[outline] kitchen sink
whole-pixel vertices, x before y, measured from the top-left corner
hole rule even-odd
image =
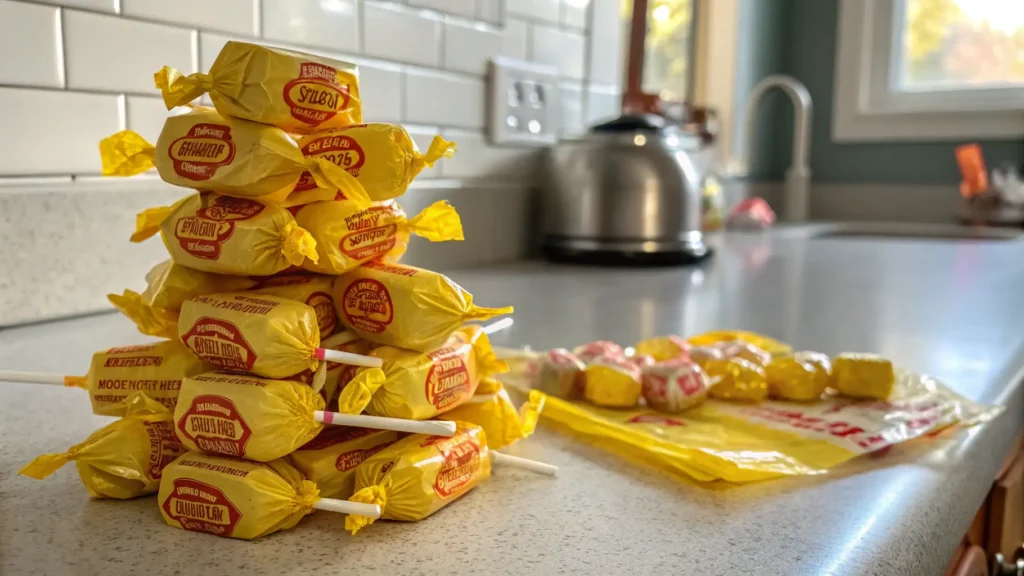
[[[812,224],[805,227],[809,238],[826,239],[858,238],[865,239],[875,238],[884,239],[933,240],[938,241],[1012,241],[1021,239],[1024,230],[1005,228],[977,227],[941,224],[880,222],[837,222],[833,223]]]

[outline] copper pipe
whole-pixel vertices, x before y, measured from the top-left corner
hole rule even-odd
[[[630,31],[629,46],[627,66],[627,82],[622,104],[623,114],[644,109],[645,99],[642,88],[643,65],[645,57],[645,42],[647,30],[647,20],[648,0],[634,0]]]

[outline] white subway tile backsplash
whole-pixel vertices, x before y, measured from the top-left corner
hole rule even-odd
[[[529,40],[528,25],[525,21],[509,19],[506,22],[505,28],[503,32],[502,55],[511,58],[522,60],[529,60]]]
[[[449,129],[443,131],[443,137],[458,144],[458,150],[454,156],[444,160],[444,178],[479,178],[491,176],[503,176],[517,181],[530,182],[535,174],[535,163],[537,156],[537,148],[493,147],[488,144],[483,134],[477,131]]]
[[[156,93],[152,75],[164,65],[175,67],[185,73],[194,72],[194,31],[168,26],[73,10],[65,10],[64,18],[65,50],[68,88],[141,93]]]
[[[489,59],[502,53],[504,40],[503,35],[496,30],[483,24],[473,24],[449,21],[445,23],[445,52],[444,65],[446,69],[473,74],[482,75],[486,74],[487,64]]]
[[[409,70],[406,75],[404,92],[406,108],[405,121],[424,124],[481,129],[484,125],[485,84],[482,80],[429,71]]]
[[[58,8],[5,0],[0,0],[0,84],[10,84],[59,88],[63,86],[63,66]]]
[[[359,84],[364,116],[365,121],[398,122],[402,121],[402,75],[401,70],[398,66],[381,67],[359,63],[359,70],[360,80]]]
[[[318,0],[262,0],[263,26],[263,36],[268,39],[347,52],[359,52],[359,2],[355,0],[333,0],[329,2]]]
[[[211,32],[200,32],[198,41],[199,59],[199,70],[203,72],[207,72],[217,57],[221,50],[228,41],[235,40],[247,41],[251,42],[256,40],[245,38],[239,38]],[[267,44],[273,44],[273,42],[267,42]]]
[[[421,153],[425,153],[428,149],[435,136],[441,133],[439,127],[415,125],[404,125],[405,128]],[[435,162],[433,168],[427,167],[422,170],[416,178],[418,180],[439,178],[443,176],[443,169],[444,159]]]
[[[151,143],[155,143],[163,127],[165,120],[172,113],[167,110],[161,98],[138,96],[126,96],[126,128],[138,133]],[[176,109],[173,113],[177,113],[180,109]]]
[[[100,162],[98,152],[98,141],[122,129],[121,122],[119,96],[70,92],[66,91],[13,88],[0,88],[0,123],[8,137],[0,140],[0,176],[22,176],[60,174],[100,173]]]
[[[118,0],[32,0],[35,1],[53,5],[57,5],[113,13],[117,12]]]
[[[584,103],[584,98],[583,85],[580,83],[562,83],[560,86],[562,113],[562,136],[571,136],[579,134],[585,131],[584,117],[583,113]]]
[[[475,0],[409,0],[409,5],[416,7],[426,8],[469,18],[475,17]]]
[[[561,0],[561,20],[562,24],[576,28],[582,29],[586,28],[587,10],[592,0]]]
[[[504,14],[504,8],[503,4],[504,0],[476,0],[476,18],[495,24],[501,24],[505,21]]]
[[[585,106],[585,123],[589,126],[594,124],[612,119],[620,114],[621,108],[621,92],[616,88],[611,86],[605,87],[590,85],[586,96],[587,100]]]
[[[258,14],[256,4],[258,0],[128,0],[120,0],[122,15],[159,21],[247,35],[255,35],[258,31],[257,26]]]
[[[379,58],[435,67],[440,66],[442,27],[442,19],[436,14],[431,12],[416,10],[393,4],[376,4],[366,3],[364,7],[364,48],[367,55]]]
[[[584,62],[585,40],[583,35],[536,24],[533,28],[532,43],[532,60],[538,62],[556,66],[563,77],[578,79],[584,79]]]
[[[510,0],[506,2],[506,9],[509,15],[523,16],[534,19],[546,21],[557,24],[560,18],[560,0]]]
[[[588,76],[591,81],[599,83],[621,85],[624,79],[625,35],[626,24],[621,17],[619,0],[592,0],[589,42],[589,63]]]

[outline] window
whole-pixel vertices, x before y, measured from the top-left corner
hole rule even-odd
[[[1020,137],[1024,132],[1024,0],[841,0],[834,99],[833,133],[836,140],[962,140],[979,137]]]
[[[647,93],[659,95],[663,101],[681,103],[686,99],[689,81],[689,66],[691,45],[693,12],[691,0],[651,0],[648,5],[648,28],[645,40],[645,55],[643,67],[643,90]],[[626,38],[628,38],[628,22]]]

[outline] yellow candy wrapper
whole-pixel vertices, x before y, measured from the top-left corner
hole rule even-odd
[[[308,260],[302,264],[305,269],[326,274],[343,274],[375,258],[381,257],[396,262],[407,250],[410,236],[414,234],[434,242],[464,239],[460,218],[454,208],[445,201],[438,201],[410,219],[396,202],[361,210],[346,200],[312,203],[301,207],[296,213],[295,218],[298,225],[309,232],[316,242],[318,258],[315,262]]]
[[[440,348],[425,354],[390,346],[376,348],[369,355],[383,360],[382,369],[386,378],[386,383],[375,392],[365,410],[371,415],[418,420],[432,418],[463,403],[472,397],[481,379],[507,370],[507,364],[495,356],[487,336],[479,326],[471,325],[457,329]]]
[[[673,360],[681,357],[688,358],[689,345],[685,340],[678,336],[672,335],[652,338],[637,342],[634,346],[636,356],[650,356],[657,362],[663,362]]]
[[[587,365],[583,373],[583,395],[588,401],[599,406],[627,408],[635,406],[642,394],[641,371],[639,367],[623,358],[605,356],[592,359]]]
[[[284,130],[263,124],[222,116],[211,108],[197,107],[187,113],[168,118],[154,147],[138,134],[125,130],[100,141],[102,172],[104,176],[132,176],[156,167],[162,179],[169,184],[232,196],[257,200],[261,203],[291,206],[315,201],[335,199],[340,191],[343,197],[362,207],[369,207],[370,199],[362,186],[353,176],[327,159],[305,157],[294,140]],[[316,187],[291,194],[305,172]]]
[[[432,167],[435,161],[454,155],[456,145],[436,135],[426,153],[421,154],[415,143],[403,127],[394,124],[372,123],[338,128],[305,136],[297,142],[305,157],[324,158],[344,169],[360,182],[372,200],[377,201],[389,200],[403,195],[414,178],[426,167]],[[317,185],[310,174],[305,174],[296,186],[295,191],[302,192],[315,189]]]
[[[357,466],[371,456],[391,445],[399,439],[400,433],[392,431],[333,426],[326,428],[312,440],[291,454],[288,458],[289,462],[304,474],[306,478],[315,483],[323,497],[332,498],[349,499],[354,493],[355,471]]]
[[[316,242],[308,232],[297,225],[291,213],[282,207],[265,205],[251,200],[208,194],[198,194],[184,198],[171,206],[150,209],[137,215],[136,230],[130,239],[134,242],[144,241],[159,231],[166,247],[174,262],[196,270],[222,274],[268,276],[302,264],[306,258],[317,260]]]
[[[473,305],[473,296],[442,274],[414,267],[377,261],[372,261],[337,278],[332,292],[341,322],[363,338],[376,343],[404,348],[421,352],[428,352],[441,347],[452,333],[467,321],[488,319],[499,315],[513,313],[513,307],[495,308],[484,308]]]
[[[93,414],[112,416],[125,416],[128,399],[136,392],[142,392],[172,412],[175,407],[183,377],[199,374],[213,369],[212,365],[196,357],[178,341],[170,340],[151,344],[117,347],[95,353],[86,376],[65,376],[65,386],[85,389],[89,393]]]
[[[498,381],[491,378],[484,378],[477,390],[477,393],[463,404],[444,413],[441,417],[445,419],[470,423],[481,427],[485,433],[489,448],[497,450],[529,436],[534,432],[544,401],[544,396],[533,396],[517,410],[503,386]]]
[[[330,410],[337,411],[339,397],[342,389],[355,375],[356,369],[348,365],[328,361],[324,386],[321,392]],[[364,355],[369,355],[376,346],[370,342],[360,339],[350,332],[346,331],[331,338],[333,340],[342,337],[340,341],[334,344],[321,343],[325,348]]]
[[[52,474],[70,461],[74,461],[81,479],[90,495],[96,498],[128,499],[157,492],[165,466],[186,450],[174,435],[171,414],[163,405],[141,393],[134,393],[126,402],[125,416],[95,431],[83,442],[69,448],[67,452],[40,456],[19,470],[19,474],[41,480]]]
[[[775,399],[797,401],[816,401],[820,399],[829,383],[829,372],[827,367],[830,363],[828,357],[822,354],[811,352],[799,352],[795,354],[778,355],[772,358],[766,369],[770,396]]]
[[[769,391],[767,376],[763,367],[738,357],[728,359],[707,361],[701,367],[705,371],[709,388],[708,392],[711,397],[720,400],[724,400],[744,402],[760,402],[767,398]]]
[[[466,423],[458,423],[458,430],[453,437],[429,436],[414,434],[406,437],[367,459],[355,471],[355,493],[349,501],[380,505],[382,519],[413,521],[424,519],[490,477],[491,465],[486,436],[482,428]],[[346,518],[346,528],[354,534],[375,520],[363,516],[351,515]]]
[[[178,436],[188,449],[264,462],[285,456],[312,440],[326,426],[315,419],[314,412],[325,410],[324,399],[308,385],[292,380],[275,380],[225,372],[212,372],[185,379],[174,415]],[[358,383],[371,388],[381,385],[383,377],[379,370],[368,370],[358,376]],[[345,413],[358,413],[362,409],[357,406]]]
[[[789,345],[766,336],[747,331],[733,330],[724,330],[704,333],[687,339],[687,343],[693,346],[710,346],[717,343],[738,340],[746,342],[766,351],[771,354],[789,353],[793,351]]]
[[[707,377],[699,366],[691,360],[678,356],[672,359],[655,363],[642,369],[641,379],[644,397],[648,406],[659,411],[671,413],[678,413],[704,402],[707,397]]]
[[[271,295],[302,303],[311,307],[315,314],[321,340],[333,334],[338,328],[338,322],[331,290],[333,278],[327,276],[311,274],[291,274],[260,279],[249,291],[255,294]]]
[[[845,353],[835,356],[832,360],[832,370],[830,386],[844,396],[855,398],[885,400],[891,395],[895,379],[892,362],[877,355],[857,353]]]
[[[315,505],[321,498],[316,486],[283,459],[262,463],[188,452],[167,466],[159,488],[158,502],[163,519],[171,526],[182,529],[241,539],[251,539],[293,527],[306,515],[312,513]]]
[[[161,92],[167,109],[186,105],[207,92],[220,114],[276,126],[292,133],[309,133],[363,121],[358,83],[358,69],[354,64],[305,53],[243,42],[229,41],[222,48],[208,73],[197,73],[186,76],[174,68],[164,67],[154,75],[156,86]]]

